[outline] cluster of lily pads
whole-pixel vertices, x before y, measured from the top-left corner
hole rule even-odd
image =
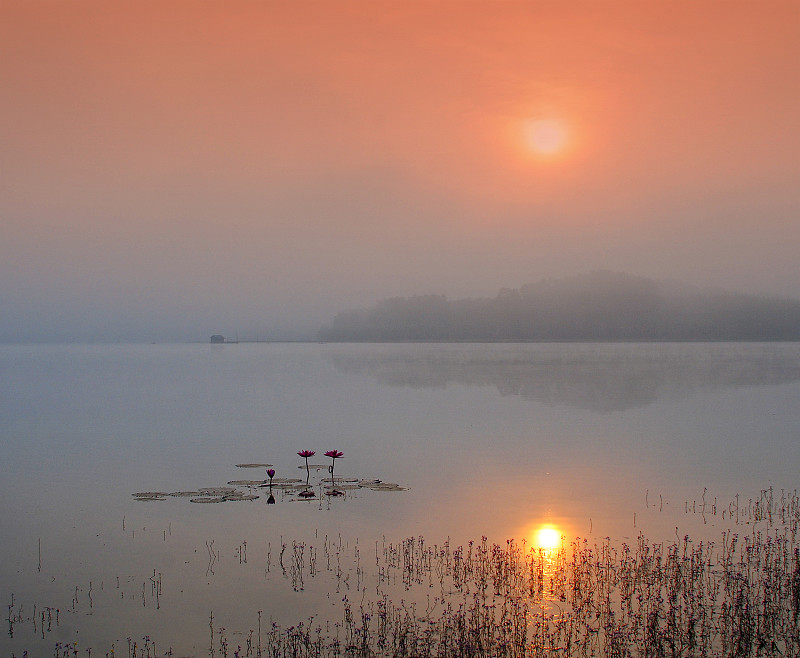
[[[320,495],[330,497],[345,496],[347,491],[366,489],[377,491],[403,491],[407,489],[398,484],[384,482],[378,479],[367,479],[340,477],[334,475],[335,461],[343,456],[343,452],[336,450],[326,451],[324,455],[331,458],[331,464],[310,464],[308,460],[315,455],[316,451],[302,450],[296,453],[305,460],[305,464],[298,467],[306,469],[306,479],[283,477],[276,477],[276,472],[271,463],[247,463],[235,464],[239,468],[255,469],[266,468],[267,479],[242,479],[228,481],[226,486],[205,487],[194,490],[169,492],[159,491],[136,492],[132,494],[135,500],[147,502],[162,501],[169,497],[188,498],[191,503],[217,503],[237,501],[251,501],[261,498],[256,489],[266,489],[267,505],[276,503],[274,491],[280,491],[293,500],[309,500],[317,498],[317,493],[310,479],[311,470],[319,471],[326,470],[330,476],[322,478],[318,484]]]

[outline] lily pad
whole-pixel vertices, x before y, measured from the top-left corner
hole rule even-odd
[[[132,494],[133,497],[138,498],[148,498],[165,497],[169,495],[167,492],[138,492]]]
[[[373,486],[367,487],[374,491],[406,491],[406,488],[394,483],[380,483]]]
[[[226,501],[223,497],[211,496],[203,496],[205,497],[191,498],[190,501],[192,503],[221,503]]]
[[[163,501],[166,499],[162,497],[150,496],[136,496],[134,499],[138,501],[148,502],[155,501]]]
[[[226,483],[230,485],[247,486],[258,486],[266,483],[266,480],[234,480]]]
[[[219,496],[231,494],[235,492],[235,488],[231,487],[204,487],[197,490],[203,495],[208,496]]]
[[[175,497],[193,497],[202,496],[201,492],[197,491],[176,491],[178,492],[173,492],[168,495]]]
[[[268,468],[273,466],[273,464],[265,463],[245,463],[241,464],[236,464],[236,467],[241,468]]]

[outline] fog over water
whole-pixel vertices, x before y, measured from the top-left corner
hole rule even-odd
[[[709,546],[725,532],[768,532],[761,502],[796,501],[800,455],[800,267],[800,128],[800,14],[795,0],[720,3],[707,0],[612,1],[282,0],[3,0],[0,4],[0,347],[0,588],[8,609],[0,656],[53,655],[54,646],[82,655],[132,654],[131,641],[158,640],[156,655],[221,655],[222,627],[229,633],[228,656],[247,644],[256,625],[318,623],[338,632],[344,603],[373,596],[416,597],[420,611],[443,604],[373,572],[407,538],[453,547],[475,540],[529,542],[545,524],[569,541],[670,542],[687,533]],[[299,585],[298,556],[304,551],[307,580]],[[306,471],[300,450],[317,452]],[[265,463],[280,485],[269,488]]]

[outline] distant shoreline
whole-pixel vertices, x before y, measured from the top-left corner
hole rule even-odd
[[[800,341],[800,301],[727,292],[711,291],[614,272],[601,271],[566,279],[542,281],[515,289],[502,289],[494,298],[470,298],[454,300],[436,294],[385,299],[371,307],[340,312],[318,332],[318,340],[326,342],[615,342]]]

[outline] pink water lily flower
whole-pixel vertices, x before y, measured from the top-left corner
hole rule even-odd
[[[343,456],[343,452],[336,450],[331,450],[324,453],[324,454],[332,459],[332,464],[328,468],[331,477],[330,481],[331,481],[332,492],[329,492],[329,495],[340,495],[335,489],[334,470],[335,460]]]
[[[310,470],[308,462],[308,458],[315,455],[315,451],[307,450],[300,450],[297,454],[305,459],[305,464],[307,472],[307,478],[306,485],[309,486],[310,476]]]
[[[275,470],[273,469],[268,469],[267,472],[267,474],[271,481],[275,474]]]

